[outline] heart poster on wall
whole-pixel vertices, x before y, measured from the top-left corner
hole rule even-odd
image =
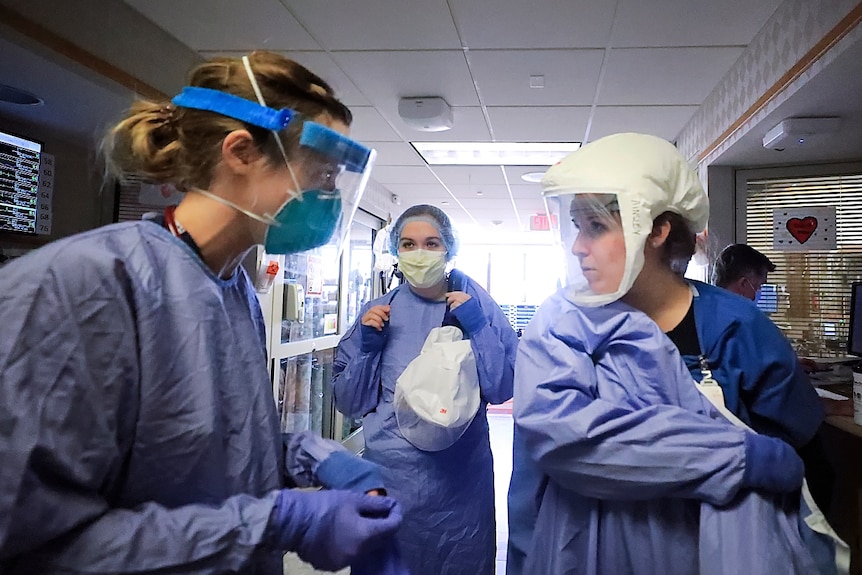
[[[805,208],[799,208],[777,209],[773,210],[773,249],[780,251],[795,251],[832,250],[837,249],[836,234],[835,207],[817,207]]]

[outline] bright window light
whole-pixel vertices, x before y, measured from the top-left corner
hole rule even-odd
[[[532,142],[528,143],[510,142],[411,142],[417,151],[429,165],[500,165],[523,166],[550,166],[558,162],[571,152],[576,150],[582,145],[578,142]]]

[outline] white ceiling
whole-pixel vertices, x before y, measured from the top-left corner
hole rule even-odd
[[[395,211],[423,201],[443,207],[459,226],[512,234],[526,226],[530,215],[543,210],[539,185],[522,182],[520,175],[536,168],[468,167],[427,167],[411,146],[410,141],[587,141],[619,131],[646,131],[672,141],[776,9],[782,0],[563,0],[366,0],[358,3],[341,0],[213,0],[206,2],[172,0],[125,0],[131,7],[202,56],[243,53],[258,48],[277,50],[299,61],[326,79],[355,114],[352,135],[378,149],[379,159],[372,177],[402,199]],[[823,80],[819,88],[806,89],[774,113],[778,120],[802,109],[815,113],[860,114],[861,49],[850,59],[843,57],[814,80]],[[413,131],[398,117],[397,102],[403,96],[442,96],[454,109],[454,127],[451,131],[432,133]],[[749,134],[720,159],[720,163],[743,165],[805,161],[805,153],[764,151],[757,140],[776,121]],[[0,45],[0,81],[51,94],[46,85],[24,81],[9,61],[7,46]],[[88,134],[103,120],[92,116],[85,101],[75,100],[74,114],[61,114],[60,123],[78,117]],[[113,112],[118,91],[94,84],[90,101],[103,102]],[[74,92],[75,81],[65,77],[55,88],[61,93]],[[544,75],[544,89],[530,89],[530,76]],[[853,141],[835,153],[849,154],[862,149]]]

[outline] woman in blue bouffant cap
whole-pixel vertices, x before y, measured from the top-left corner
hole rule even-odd
[[[398,536],[402,554],[412,575],[492,575],[495,567],[495,521],[493,468],[485,406],[507,401],[513,395],[513,368],[518,338],[500,308],[482,287],[451,265],[459,244],[447,214],[432,205],[416,205],[406,210],[391,227],[389,244],[405,283],[362,308],[359,320],[350,328],[338,346],[334,369],[334,390],[337,409],[350,417],[362,417],[366,446],[364,457],[382,466],[389,493],[404,506],[404,522]],[[417,356],[425,355],[426,340],[434,329],[454,325],[468,342],[475,365],[469,364],[478,381],[475,406],[463,417],[436,427],[420,427],[421,417],[409,413],[411,399],[398,388],[410,388],[409,375],[426,373],[435,366],[416,369]]]

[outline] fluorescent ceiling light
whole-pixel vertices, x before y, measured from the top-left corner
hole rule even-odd
[[[558,162],[571,152],[576,150],[582,145],[578,142],[561,143],[557,142],[531,142],[527,143],[513,142],[410,142],[429,165],[499,165],[522,166],[550,166]]]

